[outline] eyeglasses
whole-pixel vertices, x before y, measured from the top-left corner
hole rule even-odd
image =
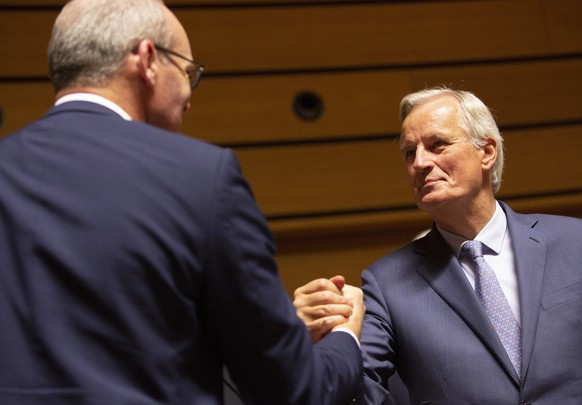
[[[156,50],[177,57],[186,61],[190,63],[194,67],[191,69],[185,70],[174,61],[172,58],[167,58],[186,75],[190,83],[191,89],[194,89],[198,84],[201,78],[204,71],[204,66],[176,52],[166,48],[154,44]]]

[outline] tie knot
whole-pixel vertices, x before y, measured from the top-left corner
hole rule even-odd
[[[461,254],[467,255],[469,257],[473,259],[484,256],[483,255],[483,246],[481,242],[477,240],[469,240],[462,245],[461,250]]]

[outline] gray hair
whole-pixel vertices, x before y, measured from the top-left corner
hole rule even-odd
[[[162,0],[73,0],[67,3],[55,21],[48,49],[49,69],[49,76],[56,91],[69,87],[84,86],[95,86],[100,87],[107,84],[120,69],[126,56],[142,39],[149,39],[161,46],[168,48],[171,44],[172,34],[166,22]]]
[[[469,140],[478,148],[482,147],[486,144],[486,140],[490,138],[495,139],[497,146],[497,158],[492,168],[491,177],[493,192],[497,193],[501,186],[504,161],[504,155],[503,140],[494,118],[489,108],[478,98],[471,92],[459,90],[455,90],[445,87],[436,87],[409,94],[403,98],[400,104],[400,119],[402,123],[406,117],[415,107],[443,96],[451,96],[458,100],[462,115],[462,122],[459,124],[464,128],[468,135]]]

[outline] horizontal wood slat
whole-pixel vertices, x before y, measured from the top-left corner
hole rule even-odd
[[[32,10],[19,10],[15,11],[0,9],[0,55],[2,55],[2,62],[0,66],[0,77],[34,77],[39,76],[46,77],[48,69],[47,58],[47,48],[52,29],[52,25],[57,15],[57,11]]]
[[[542,2],[545,17],[548,28],[549,40],[554,51],[568,53],[579,49],[582,37],[582,24],[579,23],[582,19],[582,3],[578,0],[570,0],[560,1],[546,0]]]
[[[320,219],[315,219],[307,225],[303,223],[302,229],[291,227],[298,224],[289,222],[284,224],[277,221],[270,223],[277,237],[277,260],[280,266],[280,272],[288,292],[291,296],[294,289],[313,279],[321,277],[331,277],[338,274],[344,275],[348,284],[361,285],[360,277],[362,270],[385,255],[410,242],[419,232],[430,228],[431,222],[424,214],[417,210],[409,213],[375,215],[371,217],[361,216],[353,216],[349,218],[328,219],[323,225]],[[574,216],[582,218],[582,192],[576,194],[556,196],[530,198],[523,200],[506,200],[515,211],[524,213],[541,212]],[[400,222],[401,217],[407,218]]]
[[[269,223],[280,244],[283,251],[305,248],[314,241],[321,242],[329,239],[342,238],[358,234],[372,235],[383,234],[387,232],[403,233],[405,235],[417,233],[421,230],[430,227],[431,221],[427,214],[412,206],[408,209],[379,212],[309,217],[289,219],[271,219]],[[519,212],[529,212],[548,213],[573,216],[582,218],[582,192],[566,192],[568,193],[527,196],[503,199]]]
[[[582,192],[582,167],[580,160],[580,154],[582,150],[582,125],[571,125],[573,126],[556,127],[523,131],[506,131],[504,137],[507,156],[504,178],[500,192],[500,197],[509,196],[513,197],[540,194],[550,194],[569,190]]]
[[[54,93],[51,85],[47,82],[4,83],[0,81],[0,107],[3,117],[3,124],[0,128],[0,136],[6,135],[26,125],[36,119],[41,117],[54,103]]]
[[[316,139],[337,139],[399,133],[398,108],[401,97],[408,93],[426,86],[447,83],[473,91],[493,109],[501,126],[533,125],[556,122],[582,120],[582,58],[523,63],[504,63],[487,65],[343,73],[248,77],[205,78],[193,94],[191,110],[184,115],[183,133],[216,143],[233,145],[260,142],[310,141]],[[41,115],[52,103],[52,88],[45,82],[0,82],[0,107],[5,112],[4,133],[15,130]],[[302,91],[312,91],[322,99],[324,110],[320,118],[313,121],[302,120],[293,111],[293,99]]]
[[[332,235],[318,239],[305,235],[292,241],[287,239],[278,239],[276,260],[279,264],[281,276],[289,294],[292,295],[294,289],[316,278],[322,277],[329,278],[338,274],[344,275],[348,284],[361,285],[360,276],[362,271],[368,266],[388,253],[406,244],[420,231],[431,225],[427,223],[422,227],[403,229],[384,229],[379,232],[372,233],[368,232],[346,233],[338,237]]]
[[[396,145],[391,137],[399,132],[398,105],[402,95],[425,87],[444,83],[474,92],[494,110],[506,138],[507,164],[500,197],[518,211],[556,213],[582,217],[582,167],[577,156],[582,148],[582,1],[574,0],[359,1],[330,0],[166,0],[187,27],[195,57],[205,64],[208,73],[192,98],[192,107],[185,117],[183,132],[212,142],[234,146],[259,203],[267,215],[278,244],[277,257],[288,292],[314,278],[344,273],[349,283],[359,285],[361,270],[383,255],[407,243],[418,232],[431,226],[430,218],[415,207]],[[41,116],[53,103],[53,92],[47,81],[46,48],[54,19],[65,0],[0,0],[0,107],[3,117],[0,137]],[[323,103],[323,113],[317,120],[301,120],[293,111],[293,99],[305,90],[317,94]]]
[[[328,69],[383,65],[387,66],[453,62],[478,61],[488,59],[529,57],[582,52],[582,25],[578,23],[582,10],[582,2],[567,0],[542,0],[532,1],[510,0],[496,1],[479,1],[449,2],[341,3],[332,5],[276,7],[228,7],[176,8],[176,13],[183,22],[190,36],[194,55],[205,64],[209,73],[224,72],[233,73],[278,70]],[[11,55],[0,66],[0,76],[20,77],[46,75],[45,51],[51,27],[58,10],[38,9],[25,10],[0,9],[0,55]]]
[[[364,214],[368,211],[401,210],[414,206],[398,151],[398,144],[392,140],[374,140],[376,141],[296,145],[292,146],[247,148],[237,150],[243,169],[253,188],[260,206],[268,216],[275,220],[310,215],[329,215]],[[500,196],[513,197],[557,193],[570,190],[582,190],[582,168],[579,164],[579,152],[582,148],[582,124],[515,131],[505,131],[507,158],[506,171]],[[24,91],[19,93],[24,99],[28,95]]]
[[[500,126],[528,125],[556,121],[580,120],[582,114],[582,58],[573,59],[536,62],[480,65],[471,67],[432,69],[415,69],[410,71],[412,87],[416,89],[450,82],[455,87],[472,91],[492,109]]]
[[[0,0],[0,6],[5,7],[9,7],[28,8],[33,9],[40,6],[57,6],[61,7],[69,0]]]
[[[345,211],[374,209],[413,204],[408,186],[405,180],[403,165],[398,150],[398,144],[393,141],[380,140],[369,142],[348,142],[333,144],[267,148],[245,149],[237,151],[245,173],[255,191],[259,204],[268,217],[301,215],[324,214]]]
[[[364,213],[377,210],[406,210],[415,205],[406,178],[397,143],[389,140],[375,141],[289,147],[246,149],[237,151],[244,171],[255,193],[259,205],[268,217],[273,220],[314,215],[339,215]],[[547,194],[582,191],[582,167],[579,163],[579,155],[582,148],[582,125],[525,130],[506,131],[504,136],[507,155],[507,165],[499,198]]]
[[[184,132],[218,143],[273,142],[291,140],[325,139],[399,133],[398,106],[404,94],[426,87],[445,83],[474,92],[496,112],[500,125],[524,125],[557,121],[582,119],[582,58],[523,63],[503,63],[486,65],[361,72],[230,78],[210,78],[203,81],[193,94],[191,111],[185,115]],[[319,119],[312,121],[301,120],[293,111],[292,104],[297,94],[306,90],[316,93],[323,101],[324,111]]]
[[[299,5],[303,4],[324,3],[346,3],[350,0],[165,0],[164,3],[170,7],[206,6],[216,6],[220,7],[237,6],[244,6],[271,5],[278,6],[282,3],[289,4],[295,4]],[[0,6],[27,7],[33,8],[39,6],[63,6],[69,0],[0,0]],[[351,0],[357,2],[360,0]]]
[[[556,53],[562,36],[582,36],[582,26],[572,19],[558,19],[559,15],[582,13],[582,4],[564,0],[538,1],[504,0],[500,1],[428,2],[408,2],[364,4],[350,4],[314,7],[177,10],[177,14],[184,23],[190,35],[195,55],[208,66],[209,71],[230,72],[244,71],[343,67],[355,66],[413,64],[550,55]],[[560,52],[582,52],[582,44],[569,40],[559,47]],[[556,16],[560,24],[548,24],[546,16],[549,12]]]

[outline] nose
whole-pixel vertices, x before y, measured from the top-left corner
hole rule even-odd
[[[416,151],[414,160],[413,165],[414,169],[418,172],[424,172],[427,168],[431,166],[432,162],[431,154],[423,148],[419,146]]]

